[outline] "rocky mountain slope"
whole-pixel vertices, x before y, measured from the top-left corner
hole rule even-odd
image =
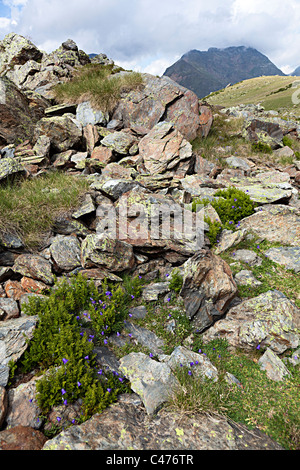
[[[71,104],[55,102],[52,86],[73,78],[76,67],[84,67],[90,60],[70,39],[51,54],[45,54],[23,37],[11,33],[1,43],[1,78],[0,133],[1,139],[0,186],[38,180],[59,172],[86,183],[88,188],[77,208],[56,218],[36,249],[27,246],[17,226],[14,231],[7,212],[7,223],[0,226],[0,449],[35,450],[169,450],[186,452],[200,450],[274,450],[299,448],[297,387],[299,378],[300,309],[299,284],[300,260],[300,205],[299,200],[300,166],[298,152],[300,133],[297,121],[282,119],[254,105],[231,108],[213,108],[201,102],[194,93],[166,77],[159,78],[143,73],[143,87],[123,93],[113,110],[107,113],[93,107],[89,101]],[[108,400],[113,391],[110,380],[125,382],[127,387],[106,408],[82,420],[86,396],[77,395],[86,384],[77,378],[71,396],[67,380],[68,365],[77,346],[65,336],[59,344],[62,356],[47,369],[48,358],[24,372],[19,364],[24,361],[31,365],[33,350],[37,356],[53,340],[59,340],[61,331],[83,334],[86,348],[95,355],[94,366],[99,380],[108,373],[102,399]],[[71,287],[73,276],[91,280],[95,289],[93,297],[72,300],[72,288],[59,297],[60,282],[66,281]],[[58,404],[44,411],[39,400],[39,383],[43,382],[50,396],[58,381],[62,380],[57,393]],[[177,218],[183,214],[193,224],[202,215],[201,231],[183,232]],[[116,316],[125,314],[114,331],[100,319],[106,308]],[[149,232],[149,214],[153,207],[159,211],[154,232]],[[41,314],[27,315],[31,298],[41,307]],[[75,365],[89,371],[90,356],[85,354]],[[42,342],[36,344],[41,325],[51,314]],[[60,324],[55,308],[61,304],[61,317],[67,317],[66,324]],[[60,194],[60,187],[44,188],[45,194]],[[208,397],[195,400],[200,390],[210,390]],[[100,55],[92,60],[104,65],[108,59]],[[94,400],[94,384],[87,389],[90,401]],[[198,211],[196,203],[205,198],[205,207]],[[229,188],[234,188],[233,198],[226,203]],[[61,326],[51,338],[56,321]],[[73,306],[66,313],[63,309],[63,303]],[[47,299],[59,292],[52,305]],[[117,302],[126,295],[126,305]],[[187,372],[182,384],[180,371]],[[114,286],[108,291],[105,279]],[[114,215],[118,223],[115,228],[112,224]],[[222,214],[217,205],[227,209]]]
[[[253,48],[240,46],[241,47],[230,47],[223,49],[211,48],[206,51],[191,50],[182,56],[177,62],[166,69],[164,75],[169,77],[183,86],[195,92],[199,98],[203,98],[213,92],[224,88],[230,84],[234,84],[243,80],[261,76],[270,76],[275,75],[284,76],[285,74],[279,69],[263,54]]]

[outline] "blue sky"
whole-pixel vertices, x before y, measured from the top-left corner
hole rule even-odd
[[[9,32],[14,32],[30,38],[38,47],[47,52],[53,51],[64,41],[69,38],[73,39],[81,49],[88,53],[105,53],[118,64],[128,68],[160,75],[185,53],[192,49],[206,50],[210,47],[246,46],[255,48],[267,56],[287,74],[300,65],[300,0],[230,0],[90,0],[86,2],[81,0],[3,0],[0,3],[0,40]]]

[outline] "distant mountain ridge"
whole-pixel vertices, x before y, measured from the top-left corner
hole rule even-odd
[[[240,81],[261,76],[277,75],[284,76],[286,75],[270,61],[266,56],[255,49],[250,47],[241,46],[235,47],[234,46],[222,49],[214,48],[210,48],[206,51],[192,50],[183,55],[176,63],[166,69],[164,75],[168,76],[178,83],[195,92],[199,98],[203,98],[213,92],[224,88],[229,84],[234,84]]]

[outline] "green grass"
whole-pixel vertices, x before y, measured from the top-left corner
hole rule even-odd
[[[75,210],[81,199],[88,189],[88,184],[85,179],[54,171],[35,178],[22,180],[16,183],[8,183],[0,187],[0,233],[15,233],[19,235],[27,247],[34,249],[38,247],[41,243],[44,235],[50,230],[55,218],[59,215]]]
[[[262,104],[266,110],[278,110],[282,109],[291,110],[299,115],[299,105],[294,106],[292,99],[292,95],[296,89],[292,87],[293,82],[297,81],[297,77],[281,76],[269,76],[265,77],[260,77],[246,80],[219,91],[218,93],[209,95],[206,99],[210,105],[221,105],[227,107],[236,106],[242,103],[245,104]]]
[[[122,92],[136,89],[142,86],[143,82],[141,74],[137,72],[128,72],[120,74],[116,74],[111,65],[102,65],[90,64],[83,67],[78,68],[77,72],[72,79],[65,83],[56,85],[53,89],[56,100],[60,102],[69,103],[79,103],[85,101],[90,101],[94,107],[105,112],[110,112],[114,107],[120,98]],[[120,71],[124,72],[120,67]]]

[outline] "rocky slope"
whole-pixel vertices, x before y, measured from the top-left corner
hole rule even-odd
[[[0,449],[166,450],[283,449],[259,429],[251,430],[222,416],[168,414],[163,407],[170,389],[176,382],[174,371],[175,365],[196,363],[201,376],[218,381],[218,369],[205,355],[192,351],[188,338],[169,355],[164,354],[164,341],[153,332],[139,326],[134,320],[148,315],[145,306],[133,309],[125,331],[118,337],[109,338],[109,344],[100,348],[95,345],[99,367],[107,367],[124,375],[130,382],[133,393],[120,396],[117,403],[80,425],[73,425],[49,440],[43,433],[43,424],[35,397],[37,376],[33,373],[14,386],[9,386],[10,362],[20,359],[35,331],[37,318],[25,316],[22,307],[30,295],[41,296],[44,288],[54,286],[54,275],[60,278],[80,271],[100,286],[105,276],[119,283],[123,273],[143,276],[151,283],[143,288],[142,300],[146,306],[161,300],[168,305],[173,268],[178,266],[184,279],[179,297],[182,302],[182,311],[207,342],[216,337],[226,337],[231,347],[254,352],[258,345],[266,352],[261,359],[261,368],[267,370],[272,380],[283,380],[288,371],[279,356],[288,350],[299,349],[300,312],[296,304],[282,293],[272,289],[252,298],[242,299],[237,296],[241,276],[234,276],[229,265],[220,255],[252,236],[278,243],[266,255],[282,266],[299,273],[300,210],[299,203],[300,164],[296,159],[285,171],[231,155],[225,168],[206,160],[194,151],[190,141],[207,137],[213,126],[214,114],[210,107],[200,102],[195,94],[166,77],[159,78],[144,74],[144,89],[125,93],[110,116],[92,108],[89,102],[73,105],[57,105],[51,94],[52,85],[72,77],[75,66],[87,64],[90,60],[70,39],[50,55],[45,54],[24,38],[11,34],[1,42],[1,142],[0,181],[19,175],[34,179],[54,168],[89,181],[89,190],[81,204],[70,218],[56,220],[42,250],[31,253],[16,233],[1,233],[0,249]],[[240,221],[236,230],[223,230],[216,249],[210,245],[205,224],[203,245],[199,248],[191,238],[138,236],[126,231],[118,238],[108,240],[102,224],[105,210],[119,211],[125,201],[131,221],[139,223],[136,204],[146,212],[153,203],[168,217],[170,211],[181,213],[195,196],[213,198],[217,189],[234,186],[246,192],[257,204],[256,213]],[[244,139],[251,141],[267,141],[275,151],[287,151],[282,142],[283,135],[291,135],[298,140],[298,125],[265,114],[260,107],[221,110],[231,120],[233,115],[245,118]],[[138,351],[117,359],[109,345],[122,342],[141,344],[152,352],[150,356]],[[81,404],[76,403],[53,410],[47,418],[54,423],[58,417],[70,425]],[[251,250],[237,254],[248,263],[259,264],[260,260]],[[99,62],[107,59],[99,56]]]
[[[168,76],[178,83],[195,92],[199,98],[203,98],[213,92],[224,88],[230,84],[234,84],[243,80],[261,76],[284,75],[267,57],[255,49],[241,46],[239,47],[230,47],[223,49],[211,48],[206,51],[193,50],[186,53],[174,64],[167,68],[163,75]]]

